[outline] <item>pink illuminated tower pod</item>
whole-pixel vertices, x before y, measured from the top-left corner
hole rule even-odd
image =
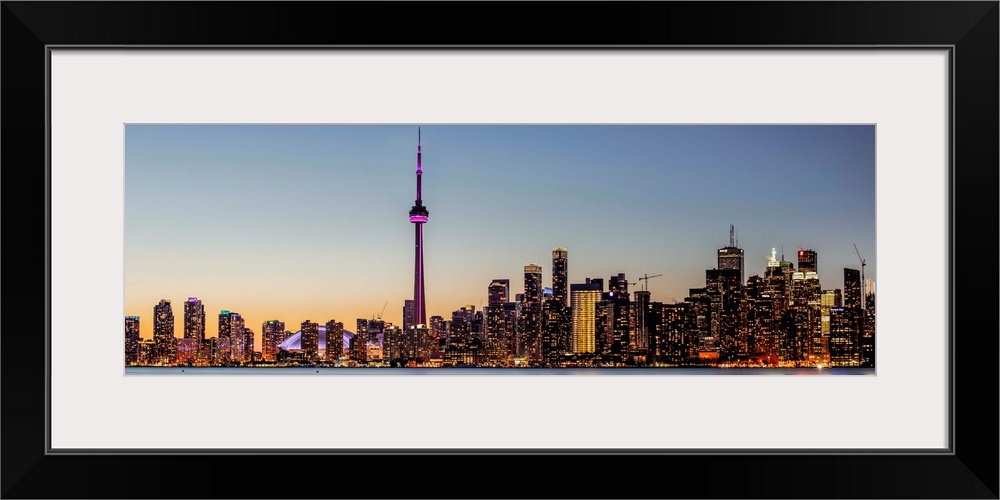
[[[415,204],[411,209],[409,213],[410,222],[415,225],[415,258],[414,281],[414,312],[413,325],[426,325],[426,313],[422,243],[422,225],[428,221],[429,212],[423,204],[421,197],[421,176],[422,178],[420,129],[418,126],[418,138],[416,180],[416,197]]]

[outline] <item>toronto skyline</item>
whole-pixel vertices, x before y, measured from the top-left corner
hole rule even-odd
[[[184,302],[196,296],[203,308],[205,338],[220,334],[220,312],[239,312],[260,352],[267,320],[281,320],[293,333],[307,319],[322,325],[333,318],[354,332],[356,319],[381,319],[401,327],[434,315],[449,319],[464,306],[482,313],[495,280],[509,280],[508,294],[542,313],[540,290],[571,287],[592,278],[605,282],[619,276],[628,294],[644,289],[648,301],[669,304],[685,301],[694,289],[706,287],[706,271],[724,266],[720,248],[738,248],[741,256],[740,286],[783,259],[801,267],[804,252],[818,254],[814,271],[823,290],[847,291],[848,269],[860,269],[863,255],[865,282],[875,282],[875,126],[866,125],[804,126],[613,126],[361,125],[127,125],[125,147],[125,315],[140,318],[139,336],[153,338],[152,308],[164,299],[172,302],[176,336],[184,334]],[[553,287],[553,266],[560,248],[569,272]],[[434,208],[431,222],[422,199]]]

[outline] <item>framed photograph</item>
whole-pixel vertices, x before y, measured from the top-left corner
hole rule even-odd
[[[4,2],[4,164],[7,168],[9,249],[41,272],[9,300],[4,354],[3,497],[310,496],[309,489],[283,479],[357,470],[359,483],[341,474],[334,496],[523,495],[526,482],[489,480],[490,473],[521,474],[553,465],[634,469],[635,487],[614,480],[546,481],[529,496],[846,497],[997,498],[997,441],[995,404],[996,346],[995,295],[996,258],[977,259],[975,279],[959,270],[965,255],[982,255],[997,226],[997,2],[580,4],[580,15],[611,20],[612,39],[566,33],[557,44],[516,45],[500,34],[509,14],[485,16],[477,29],[443,22],[448,11],[488,6],[288,3],[116,3]],[[30,309],[46,326],[26,350],[14,341],[12,320]],[[190,465],[220,478],[250,473],[259,480],[215,481],[212,491],[197,490],[180,470]],[[518,23],[541,34],[553,25],[542,16]],[[471,461],[488,454],[500,468]]]

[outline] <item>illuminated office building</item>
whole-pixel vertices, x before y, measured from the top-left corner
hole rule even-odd
[[[730,224],[730,238],[729,245],[720,249],[717,251],[718,269],[730,269],[738,271],[739,281],[741,284],[745,282],[744,267],[744,250],[738,247],[738,240],[735,239],[734,232],[734,226]]]
[[[814,273],[818,273],[817,254],[814,250],[800,250],[798,252],[798,271],[804,273],[812,272]]]
[[[680,365],[685,363],[690,354],[691,349],[686,346],[685,335],[690,304],[682,302],[680,303],[668,304],[654,303],[654,312],[659,312],[659,320],[656,325],[655,343],[653,356],[656,362],[672,365]]]
[[[779,261],[776,257],[777,249],[773,248],[769,259],[764,278],[765,294],[772,298],[773,300],[776,317],[781,317],[791,301],[791,281],[794,270],[792,262],[784,260],[784,254]]]
[[[859,271],[855,269],[844,268],[844,307],[858,309],[862,309],[861,280]]]
[[[510,301],[509,279],[493,279],[488,287],[488,304],[501,304]]]
[[[837,367],[855,367],[860,365],[860,361],[857,329],[859,322],[860,309],[843,307],[830,309],[830,365]]]
[[[500,302],[487,305],[485,313],[485,325],[486,337],[485,352],[487,363],[494,365],[507,365],[513,361],[517,331],[518,315],[518,304],[514,302]]]
[[[572,340],[573,352],[579,354],[591,354],[595,352],[595,321],[596,305],[601,299],[603,281],[587,279],[587,283],[570,285],[570,296],[572,316]]]
[[[564,306],[567,306],[568,296],[568,258],[567,260],[568,253],[566,248],[562,247],[555,247],[552,252],[552,260],[553,264],[552,271],[552,286],[553,298]]]

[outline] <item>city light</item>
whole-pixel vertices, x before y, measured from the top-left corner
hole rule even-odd
[[[761,274],[748,275],[735,226],[730,224],[728,244],[713,245],[715,266],[705,270],[703,283],[688,283],[687,297],[665,301],[649,290],[649,279],[677,282],[680,278],[651,270],[630,281],[625,273],[606,274],[606,269],[574,284],[568,280],[569,248],[560,245],[551,249],[551,263],[529,262],[523,265],[523,293],[511,293],[509,277],[496,277],[482,284],[487,303],[471,298],[465,305],[455,304],[451,316],[427,316],[424,225],[430,220],[424,201],[421,134],[418,127],[414,202],[407,215],[413,227],[412,291],[406,290],[401,326],[384,319],[381,313],[351,318],[273,318],[251,325],[239,311],[214,308],[223,305],[245,311],[240,304],[212,304],[218,326],[217,337],[206,337],[206,303],[194,296],[183,298],[178,338],[171,299],[163,299],[153,306],[151,339],[140,337],[141,315],[124,316],[124,358],[126,366],[198,367],[465,368],[643,368],[659,370],[696,367],[734,370],[744,368],[814,368],[818,373],[829,368],[875,368],[875,283],[863,273],[866,261],[858,254],[863,270],[843,268],[843,289],[822,289],[816,249],[799,249],[797,263],[786,261],[783,248],[780,259],[774,246]],[[536,260],[531,256],[512,256],[509,261]]]

